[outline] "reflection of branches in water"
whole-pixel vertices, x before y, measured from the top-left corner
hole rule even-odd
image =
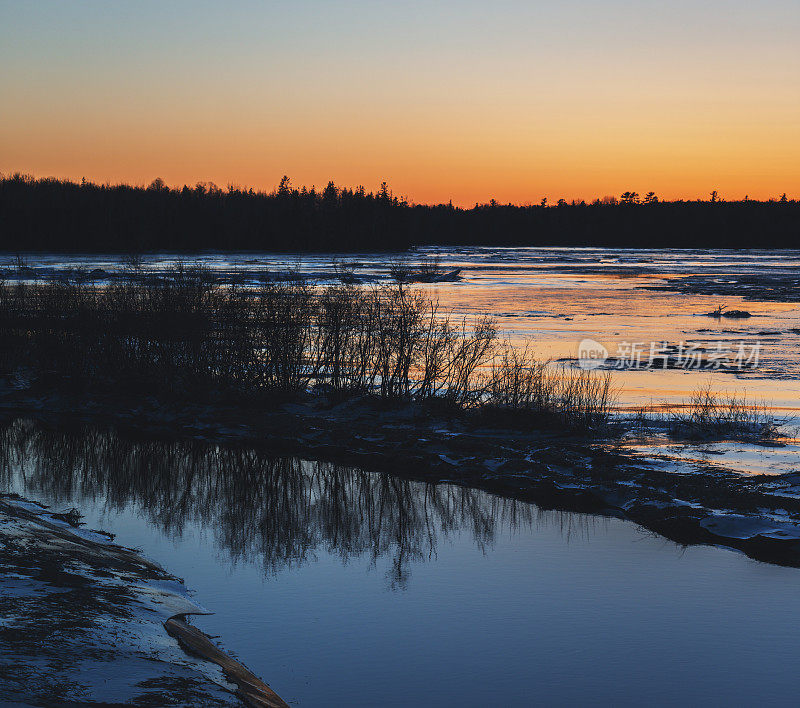
[[[66,433],[19,421],[0,431],[0,478],[7,486],[17,474],[25,491],[41,493],[56,501],[102,500],[107,510],[121,510],[131,504],[167,535],[180,536],[188,522],[211,530],[233,561],[260,562],[268,573],[308,561],[319,548],[344,560],[367,554],[374,565],[380,557],[391,556],[390,583],[401,588],[407,582],[410,563],[434,556],[438,542],[466,530],[483,551],[491,546],[499,529],[514,533],[518,528],[557,524],[568,537],[575,532],[588,536],[593,517],[542,510],[532,505],[453,485],[434,485],[330,464],[270,456],[254,449],[222,447],[202,442],[130,441],[107,430],[84,428],[78,433]]]
[[[569,542],[574,536],[587,540],[597,528],[599,522],[605,529],[607,518],[560,510],[545,510],[537,508],[536,523],[537,528],[557,526],[562,536]]]

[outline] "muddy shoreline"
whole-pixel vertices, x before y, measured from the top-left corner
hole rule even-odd
[[[743,476],[733,471],[695,470],[683,474],[664,470],[622,449],[616,440],[582,438],[556,430],[539,430],[470,413],[438,410],[419,404],[392,405],[364,397],[338,402],[310,394],[297,399],[254,408],[225,402],[176,404],[149,398],[122,401],[119,397],[67,395],[28,390],[7,393],[0,398],[0,421],[7,424],[21,417],[63,430],[88,425],[113,427],[119,434],[139,439],[196,440],[228,446],[254,447],[275,455],[293,455],[306,459],[338,463],[430,483],[447,483],[478,489],[509,498],[532,502],[543,508],[596,513],[624,518],[680,544],[712,544],[737,549],[757,560],[800,568],[800,527],[793,521],[800,517],[800,499],[774,490],[776,477]]]

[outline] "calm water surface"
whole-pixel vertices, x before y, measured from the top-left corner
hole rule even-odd
[[[198,602],[217,614],[194,620],[274,687],[291,705],[461,705],[794,705],[799,689],[800,571],[753,562],[734,552],[708,547],[680,548],[621,520],[552,511],[449,485],[428,485],[353,469],[195,443],[134,442],[91,429],[65,435],[20,422],[2,433],[2,486],[62,509],[79,506],[89,527],[113,530],[121,544],[137,547],[186,581]]]

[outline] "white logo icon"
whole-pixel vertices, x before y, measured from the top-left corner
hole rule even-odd
[[[598,368],[604,364],[608,357],[609,353],[605,346],[594,340],[590,339],[584,339],[579,343],[578,350],[578,366],[583,369],[594,369]]]

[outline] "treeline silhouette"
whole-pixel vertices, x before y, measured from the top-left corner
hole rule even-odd
[[[592,202],[559,200],[556,204],[514,205],[491,201],[468,209],[445,205],[416,205],[393,195],[385,182],[377,192],[337,187],[332,181],[323,189],[295,188],[285,176],[275,190],[268,193],[234,187],[221,189],[210,182],[170,189],[158,178],[148,186],[106,185],[16,174],[0,179],[0,250],[17,251],[138,252],[160,250],[193,251],[208,250],[319,251],[401,251],[417,245],[575,246],[648,247],[783,248],[798,246],[800,234],[800,202],[783,196],[770,201],[723,201],[713,191],[706,201],[662,201],[652,192],[642,198],[634,191]]]

